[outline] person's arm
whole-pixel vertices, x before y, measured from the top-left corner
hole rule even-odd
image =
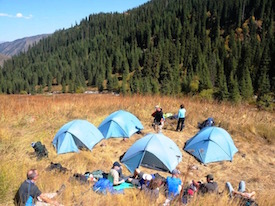
[[[44,194],[42,193],[39,197],[42,201],[53,205],[58,206],[60,205],[57,201],[49,198]]]
[[[233,190],[232,192],[235,194],[241,195],[243,197],[250,199],[251,198],[255,198],[255,193],[256,195],[255,191],[254,191],[250,193],[245,192],[241,192]]]
[[[200,183],[193,180],[192,181],[193,185],[197,188],[199,188],[200,184]]]
[[[119,173],[118,172],[113,170],[111,174],[113,177],[113,185],[118,185],[124,182],[126,181],[123,179],[120,181],[119,180]]]

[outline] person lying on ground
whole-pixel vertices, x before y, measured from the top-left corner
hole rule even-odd
[[[56,200],[52,199],[58,195],[58,193],[42,193],[39,189],[35,184],[39,176],[38,172],[36,169],[32,169],[27,172],[27,180],[24,181],[21,185],[15,196],[15,205],[34,205],[34,204],[38,206],[41,205],[47,205],[47,203],[51,204],[52,205],[59,206],[62,204],[59,204]],[[64,189],[64,185],[63,188],[61,189]]]
[[[136,187],[139,189],[142,189],[142,185],[145,184],[146,186],[147,187],[152,179],[153,179],[153,175],[144,173],[145,172],[141,172],[139,169],[135,169],[134,174],[133,176],[127,179],[127,182],[131,183]]]
[[[246,187],[245,189],[245,182],[240,180],[239,185],[238,191],[234,190],[230,182],[226,182],[226,186],[229,192],[229,196],[232,197],[236,196],[237,195],[238,195],[245,198],[250,199],[255,199],[256,195],[256,192],[254,191],[250,193],[245,191]]]
[[[113,185],[115,186],[125,182],[125,179],[122,178],[122,167],[119,162],[114,162],[112,167],[108,175],[108,178]]]
[[[198,193],[204,194],[209,193],[218,193],[218,186],[217,182],[214,182],[214,178],[212,174],[208,174],[206,177],[206,182],[208,183],[197,182],[193,180],[193,184],[197,187],[198,191]]]

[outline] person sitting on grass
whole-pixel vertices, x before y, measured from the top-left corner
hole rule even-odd
[[[155,178],[150,180],[148,186],[147,184],[143,184],[142,186],[142,190],[146,195],[147,196],[149,197],[151,201],[156,201],[154,200],[158,199],[159,195],[159,189],[162,184],[162,180],[159,178]]]
[[[206,177],[206,179],[207,183],[197,182],[193,180],[193,184],[197,187],[198,191],[198,193],[202,194],[211,193],[218,193],[218,186],[217,182],[214,182],[214,178],[212,174],[208,174]]]
[[[171,177],[167,177],[166,182],[166,199],[164,205],[169,205],[169,204],[175,197],[179,195],[182,188],[182,182],[180,178],[179,177],[180,171],[176,169],[175,168],[172,172],[172,176]]]
[[[122,177],[121,179],[122,173],[122,167],[119,162],[115,162],[114,161],[113,166],[110,171],[108,175],[108,178],[113,185],[114,186],[119,185],[125,182],[125,181]]]
[[[248,205],[247,202],[249,202],[249,205],[257,205],[255,201],[256,196],[256,192],[254,191],[250,192],[246,192],[245,182],[240,180],[238,190],[234,190],[233,187],[230,182],[226,182],[226,186],[228,190],[230,198],[234,198],[241,199],[239,200],[245,204],[243,205]]]
[[[60,204],[55,200],[51,198],[53,198],[57,196],[64,188],[65,186],[63,185],[59,192],[55,193],[42,193],[39,189],[35,184],[39,176],[38,172],[36,169],[32,169],[27,172],[27,180],[24,181],[21,185],[15,196],[15,205],[30,205],[30,206],[35,204],[36,206],[43,205],[48,205],[47,203],[51,204],[52,205],[59,206],[62,204]]]

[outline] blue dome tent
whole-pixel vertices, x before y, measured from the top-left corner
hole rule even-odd
[[[74,120],[70,122],[69,122],[61,127],[55,136],[52,142],[52,143],[57,151],[58,154],[66,153],[71,152],[78,152],[80,147],[81,148],[85,148],[90,150],[99,142],[104,138],[101,133],[94,125],[89,122],[85,120]]]
[[[176,167],[182,159],[182,154],[180,150],[176,144],[169,138],[165,136],[161,133],[155,134],[150,133],[145,136],[134,143],[127,151],[124,155],[121,161],[129,170],[129,171],[133,173],[135,169],[140,166],[148,167],[153,169],[172,172]]]
[[[100,124],[98,128],[106,139],[110,138],[111,137],[128,137],[128,138],[135,133],[138,132],[143,129],[143,126],[137,117],[126,111],[120,110],[111,114]]]
[[[227,131],[222,128],[216,127],[206,127],[201,130],[193,137],[187,141],[185,145],[184,150],[196,157],[199,161],[205,164],[212,162],[222,161],[227,160],[232,161],[234,155],[238,150],[235,146],[233,141],[231,137]]]

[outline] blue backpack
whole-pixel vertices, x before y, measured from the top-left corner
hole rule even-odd
[[[93,186],[93,191],[95,191],[97,193],[106,195],[108,191],[109,192],[112,194],[123,194],[124,191],[122,190],[116,190],[113,188],[113,184],[110,181],[110,180],[104,178],[100,178]]]
[[[211,117],[207,119],[201,123],[198,123],[198,127],[199,129],[203,129],[205,127],[210,127],[215,125],[214,119]]]

